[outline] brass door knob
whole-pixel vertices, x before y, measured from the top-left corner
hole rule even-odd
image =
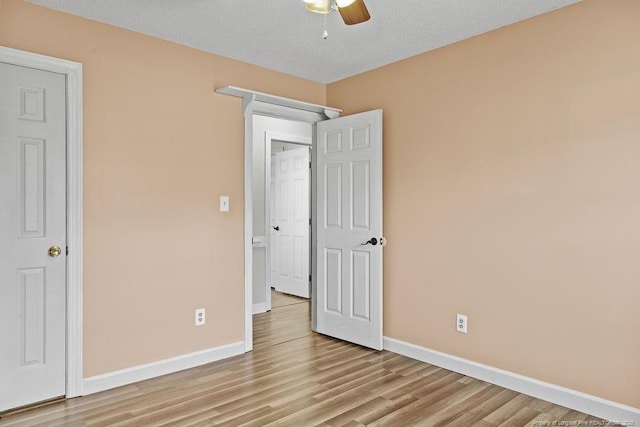
[[[61,248],[57,246],[53,246],[49,248],[48,253],[50,257],[58,257],[62,252]]]

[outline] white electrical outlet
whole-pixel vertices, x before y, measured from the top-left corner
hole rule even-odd
[[[467,328],[468,326],[467,315],[457,314],[456,317],[456,330],[459,332],[463,333],[467,333]]]
[[[195,309],[195,326],[200,326],[205,325],[206,321],[205,312],[205,308]]]

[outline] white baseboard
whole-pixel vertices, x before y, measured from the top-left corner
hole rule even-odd
[[[244,341],[188,354],[125,369],[84,379],[83,384],[83,395],[87,395],[130,384],[152,378],[176,372],[242,354],[244,353]]]
[[[384,349],[396,353],[494,384],[509,389],[607,420],[620,422],[624,425],[640,426],[640,409],[632,407],[545,382],[496,368],[444,353],[391,338],[384,337],[383,342]]]
[[[253,304],[253,309],[252,313],[255,314],[264,313],[267,311],[266,308],[266,303],[260,303],[258,304]]]

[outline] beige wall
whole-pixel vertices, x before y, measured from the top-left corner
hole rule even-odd
[[[640,123],[640,2],[636,0],[591,0],[327,86],[327,102],[350,113],[377,108],[384,108],[384,229],[389,242],[385,250],[384,335],[640,408]],[[456,312],[469,315],[469,332],[466,336],[454,331]]]
[[[231,84],[320,104],[325,104],[325,86],[87,20],[41,8],[19,0],[0,0],[0,45],[82,62],[84,69],[84,248],[84,357],[86,377],[243,340],[244,283],[243,276],[243,122],[239,99],[213,93],[214,88]],[[194,328],[194,308],[207,308],[207,325]],[[231,213],[218,213],[218,198],[222,193],[230,196]]]

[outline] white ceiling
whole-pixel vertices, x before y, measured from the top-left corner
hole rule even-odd
[[[580,0],[365,0],[372,17],[368,22],[353,26],[345,26],[338,13],[334,12],[325,18],[329,36],[327,40],[322,39],[324,16],[306,11],[301,0],[30,0],[33,3],[175,42],[195,48],[322,83],[329,83],[547,12],[575,3]]]

